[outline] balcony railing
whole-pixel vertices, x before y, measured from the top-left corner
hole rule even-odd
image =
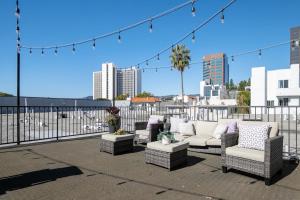
[[[70,107],[34,106],[20,107],[20,138],[17,134],[17,107],[13,106],[4,107],[0,105],[0,146],[15,145],[19,143],[30,143],[38,141],[49,141],[58,140],[66,138],[75,138],[100,134],[109,130],[105,119],[108,114],[105,109],[108,107]],[[121,127],[127,131],[134,132],[134,123],[138,121],[147,121],[150,115],[165,115],[168,120],[170,116],[182,117],[191,120],[216,121],[221,118],[227,118],[260,121],[270,121],[279,123],[280,134],[284,136],[284,151],[286,156],[299,158],[300,154],[300,140],[298,134],[300,126],[300,107],[252,107],[208,106],[185,106],[184,108],[180,106],[147,106],[131,106],[127,107],[120,107]]]

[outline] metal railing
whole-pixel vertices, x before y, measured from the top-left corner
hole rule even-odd
[[[0,146],[11,144],[25,143],[46,140],[58,140],[64,138],[85,136],[102,133],[108,131],[108,126],[105,119],[108,114],[105,107],[78,107],[66,106],[62,107],[42,106],[24,106],[20,107],[20,137],[17,136],[17,107],[13,106],[0,106]],[[121,127],[127,131],[134,132],[134,123],[138,121],[147,121],[150,115],[165,115],[167,119],[171,116],[175,116],[192,120],[217,121],[221,118],[225,118],[260,121],[271,122],[278,122],[279,126],[280,134],[284,136],[284,150],[286,155],[299,158],[300,153],[299,148],[299,139],[298,135],[300,122],[300,107],[293,106],[285,107],[265,107],[261,106],[251,107],[221,106],[160,106],[129,106],[127,107],[120,107]]]

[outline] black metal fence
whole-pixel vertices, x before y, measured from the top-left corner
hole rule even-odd
[[[99,134],[108,131],[108,126],[105,119],[108,114],[105,109],[108,107],[82,107],[66,106],[62,107],[42,106],[22,106],[20,109],[20,136],[18,142],[17,131],[17,107],[13,106],[0,106],[0,146],[21,143],[26,143],[44,140],[58,140],[63,138],[78,137]],[[167,119],[171,116],[175,116],[192,120],[217,121],[221,118],[230,118],[234,119],[238,118],[244,120],[266,121],[279,122],[280,134],[284,136],[284,151],[286,155],[299,158],[299,140],[298,133],[300,122],[300,107],[246,107],[214,106],[188,106],[184,107],[178,106],[165,106],[161,107],[157,106],[130,106],[128,107],[120,107],[121,127],[127,131],[134,131],[134,123],[138,121],[147,121],[150,115],[165,115]]]

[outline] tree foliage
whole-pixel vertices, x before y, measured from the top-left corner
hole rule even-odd
[[[129,95],[127,94],[121,94],[123,95],[118,95],[116,98],[116,100],[126,100],[127,99]]]
[[[239,109],[241,113],[249,113],[249,109],[248,106],[250,106],[251,99],[251,95],[250,91],[239,91],[238,95],[237,96],[237,105],[242,108],[239,108]]]
[[[154,95],[152,93],[144,91],[144,92],[138,94],[136,97],[153,97]]]
[[[185,69],[189,66],[191,58],[190,57],[190,50],[185,47],[185,45],[176,45],[174,49],[173,47],[172,50],[170,57],[171,63],[173,68],[179,71],[181,76],[181,95],[183,98],[184,94],[183,77],[183,73]]]

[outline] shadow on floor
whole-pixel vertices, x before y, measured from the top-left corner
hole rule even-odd
[[[53,181],[56,181],[57,179],[66,177],[70,176],[79,175],[83,174],[81,170],[78,168],[74,166],[70,166],[68,167],[52,169],[44,169],[42,170],[25,173],[12,176],[0,178],[0,195],[4,195],[7,191],[11,191],[29,187]]]
[[[275,185],[277,182],[291,174],[298,166],[298,163],[294,162],[291,162],[287,160],[284,160],[283,163],[283,167],[282,171],[275,175],[272,179],[271,185]],[[228,171],[232,172],[246,176],[248,176],[252,178],[257,179],[248,183],[250,184],[254,184],[258,181],[264,181],[264,178],[259,176],[255,175],[245,172],[233,169],[231,169]],[[299,189],[295,189],[293,190],[298,190],[300,191]]]

